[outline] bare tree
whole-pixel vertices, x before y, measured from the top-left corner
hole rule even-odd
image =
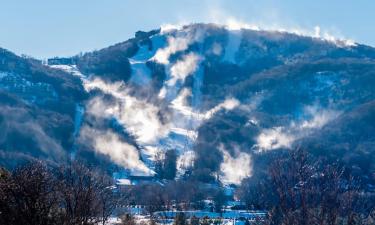
[[[222,209],[224,204],[225,204],[226,200],[226,198],[225,194],[223,190],[220,189],[216,191],[213,196],[214,206],[214,208],[215,212],[220,213],[222,213]]]
[[[12,173],[2,170],[0,172],[0,224],[25,225],[45,225],[58,224],[58,199],[55,194],[55,181],[48,168],[43,164],[38,162],[20,167]]]
[[[81,164],[75,163],[67,167],[63,167],[54,170],[41,162],[27,164],[11,172],[9,172],[4,169],[0,169],[0,224],[13,225],[83,225],[105,223],[114,210],[116,205],[116,201],[112,187],[112,179],[103,174],[91,170]]]
[[[131,214],[126,214],[120,217],[121,221],[120,225],[136,225],[136,221],[135,220]]]
[[[184,213],[180,212],[181,213],[177,213],[175,218],[174,219],[173,225],[187,225],[187,221],[186,217]]]
[[[96,171],[91,170],[79,163],[73,163],[67,167],[61,167],[58,171],[57,175],[59,180],[58,193],[60,194],[62,206],[64,212],[63,215],[65,224],[74,225],[105,223],[115,208],[115,202],[113,198],[113,193],[111,189],[112,183],[110,179]]]
[[[278,200],[270,211],[270,219],[269,223],[275,224],[296,225],[346,225],[367,224],[361,222],[359,218],[361,218],[359,208],[358,201],[363,198],[360,194],[360,183],[358,179],[351,176],[349,171],[338,163],[328,161],[322,158],[314,158],[305,151],[298,149],[289,153],[289,157],[276,160],[270,167],[269,172],[272,183]]]

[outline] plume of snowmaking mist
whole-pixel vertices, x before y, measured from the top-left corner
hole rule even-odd
[[[188,30],[191,28],[184,28],[184,30],[161,34],[166,36],[166,45],[156,50],[154,54],[149,54],[145,48],[138,57],[137,53],[133,58],[143,62],[154,61],[164,65],[167,77],[159,94],[159,101],[149,100],[137,98],[131,94],[129,86],[123,82],[106,82],[99,78],[84,79],[84,86],[87,92],[94,90],[99,90],[106,95],[97,95],[89,100],[86,106],[88,114],[97,118],[106,118],[113,119],[134,137],[140,149],[131,148],[129,144],[122,142],[112,151],[104,145],[105,139],[115,144],[120,140],[113,132],[94,142],[95,151],[108,155],[116,163],[130,169],[147,171],[138,160],[136,164],[118,160],[119,156],[135,158],[135,151],[140,151],[143,159],[153,161],[162,149],[174,148],[179,151],[178,167],[181,171],[191,166],[195,157],[192,145],[197,137],[197,130],[201,123],[209,119],[216,113],[222,110],[231,110],[241,105],[237,99],[229,98],[207,111],[201,111],[191,106],[187,99],[198,93],[182,86],[187,76],[197,76],[203,57],[197,52],[190,52],[182,54],[175,62],[170,62],[170,56],[176,53],[186,51],[192,43],[199,42],[203,39],[205,32],[200,29]],[[159,47],[161,38],[156,36],[150,40],[157,39]],[[160,107],[161,102],[169,107]]]
[[[310,118],[303,120],[297,121],[293,121],[287,126],[280,126],[264,129],[261,132],[256,139],[257,144],[254,147],[258,148],[260,151],[264,151],[277,149],[284,148],[291,148],[294,142],[297,140],[307,136],[318,129],[322,128],[326,124],[335,119],[340,115],[339,111],[328,109],[321,109],[316,106],[306,106],[304,112]]]
[[[151,175],[155,173],[145,165],[143,161],[140,160],[140,156],[138,150],[134,146],[129,144],[125,142],[115,133],[109,130],[105,131],[91,128],[84,126],[81,132],[81,138],[86,141],[90,141],[97,152],[107,156],[115,163],[118,165],[131,170],[132,174],[147,175]]]
[[[186,28],[178,30],[169,31],[165,31],[163,35],[167,36],[167,45],[163,48],[158,49],[154,56],[150,59],[161,64],[165,65],[165,71],[167,76],[167,80],[164,84],[158,95],[160,99],[168,98],[168,100],[174,99],[177,95],[181,86],[184,82],[187,76],[192,75],[196,73],[199,67],[200,62],[204,59],[199,53],[191,52],[183,55],[177,62],[171,63],[169,59],[171,55],[172,55],[178,52],[182,52],[187,50],[191,44],[200,42],[204,39],[205,35],[205,29],[194,29],[190,27],[186,27]]]
[[[295,141],[308,135],[315,130],[320,128],[330,121],[336,118],[341,113],[337,111],[328,109],[327,110],[321,109],[316,106],[307,106],[305,110],[306,115],[311,118],[300,121],[292,121],[288,126],[281,126],[263,129],[256,139],[257,144],[255,147],[262,151],[283,148],[290,148]],[[231,16],[226,15],[224,16],[220,14],[215,14],[213,22],[220,25],[220,24],[232,32],[244,29],[270,31],[287,32],[302,36],[307,36],[331,42],[339,46],[352,46],[356,44],[351,40],[342,38],[337,38],[329,33],[328,31],[322,31],[319,26],[314,27],[314,29],[310,30],[298,28],[287,28],[276,25],[263,25],[261,26],[241,21]],[[186,88],[181,90],[179,95],[171,102],[172,107],[185,116],[190,116],[196,118],[202,118],[209,119],[211,114],[223,108],[224,105],[229,105],[228,109],[233,109],[230,105],[236,107],[240,104],[234,99],[228,99],[223,103],[203,114],[195,112],[193,109],[186,104],[186,99],[192,96],[191,90]],[[173,30],[181,30],[183,26],[181,25],[168,25],[161,28],[164,33],[167,33]],[[241,34],[235,33],[237,35],[235,40],[241,37]],[[228,60],[233,57],[227,56]],[[164,92],[162,96],[166,96]]]
[[[170,129],[170,125],[161,121],[158,114],[160,109],[155,105],[144,100],[138,99],[130,95],[126,86],[123,82],[108,83],[98,78],[97,78],[90,82],[86,82],[85,87],[87,91],[98,89],[102,91],[103,93],[108,94],[114,97],[114,101],[110,102],[104,99],[104,97],[96,97],[90,100],[88,104],[88,112],[96,116],[111,117],[115,117],[118,121],[126,127],[128,131],[134,135],[139,143],[144,144],[155,143],[159,138],[167,135]]]
[[[168,47],[164,48],[158,50],[153,58],[156,62],[163,64],[169,64],[169,57],[173,54],[179,51],[182,51],[187,49],[189,44],[190,44],[190,40],[188,38],[182,37],[168,37]]]
[[[238,147],[234,147],[234,157],[225,149],[222,144],[219,148],[223,155],[223,161],[220,165],[220,180],[225,184],[240,184],[242,180],[251,176],[252,174],[252,164],[251,155],[247,153],[239,151]]]
[[[163,48],[158,49],[154,56],[149,59],[155,61],[161,64],[167,65],[171,62],[169,60],[170,56],[178,52],[180,52],[188,49],[189,45],[194,42],[201,41],[203,38],[205,34],[204,30],[190,30],[190,28],[186,28],[185,30],[180,30],[180,28],[177,29],[181,31],[179,32],[178,32],[173,36],[169,34],[171,30],[165,30],[162,26],[161,30],[161,34],[163,34],[167,36],[167,46]]]
[[[171,107],[184,116],[190,117],[191,118],[195,120],[207,120],[211,118],[214,114],[221,110],[232,110],[240,105],[240,103],[237,99],[233,98],[229,98],[227,99],[223,102],[208,110],[209,111],[201,112],[195,111],[192,107],[187,104],[187,98],[191,97],[192,95],[191,90],[187,88],[183,88],[180,93],[171,103]]]
[[[168,86],[173,86],[175,85],[177,81],[184,81],[187,76],[193,73],[197,70],[198,64],[201,59],[202,58],[198,55],[194,53],[190,53],[188,54],[183,56],[182,60],[178,60],[170,69],[171,79],[170,79],[166,82]]]
[[[206,120],[210,119],[216,113],[222,110],[232,110],[237,107],[244,107],[237,99],[228,97],[225,101],[206,111],[200,111],[189,104],[188,99],[196,94],[194,89],[187,88],[182,85],[188,76],[196,76],[200,69],[200,64],[204,58],[203,54],[188,51],[190,45],[203,39],[205,34],[204,30],[195,30],[191,32],[181,26],[168,26],[161,29],[161,35],[166,35],[166,45],[160,48],[148,58],[142,58],[142,62],[154,61],[164,66],[167,77],[159,94],[159,100],[167,103],[170,115],[165,118],[161,119],[159,115],[164,113],[159,106],[160,102],[152,102],[132,96],[125,82],[106,82],[98,78],[85,80],[84,85],[87,91],[97,89],[108,95],[112,96],[113,100],[109,101],[101,96],[96,96],[89,101],[86,107],[88,113],[96,117],[113,118],[130,133],[134,136],[141,149],[142,154],[151,155],[151,159],[164,148],[163,144],[168,142],[168,147],[173,147],[184,149],[179,156],[177,163],[179,170],[183,170],[192,166],[195,156],[195,152],[186,147],[186,140],[172,140],[171,133],[185,137],[193,143],[197,136],[197,128]],[[256,140],[258,149],[262,151],[290,147],[297,140],[307,135],[314,130],[320,128],[337,116],[338,112],[331,110],[318,110],[313,107],[307,107],[306,111],[312,118],[301,121],[292,121],[289,125],[263,129]],[[109,156],[115,163],[133,171],[140,171],[144,174],[150,174],[154,172],[140,158],[138,149],[122,140],[120,136],[113,131],[104,132],[88,131],[94,136],[98,135],[98,139],[92,141],[96,151]],[[223,160],[220,166],[220,177],[224,184],[238,184],[245,178],[251,176],[252,172],[251,155],[237,150],[232,154],[222,148]],[[242,29],[286,31],[301,35],[305,35],[323,39],[327,39],[317,26],[314,31],[295,30],[270,27],[266,28],[240,22],[231,18],[225,23],[218,23],[233,31]],[[212,51],[219,55],[225,46],[216,45]],[[174,62],[169,58],[174,54],[187,51]],[[237,32],[235,36],[240,40],[241,32]],[[239,46],[239,41],[237,40],[233,46]],[[113,144],[117,148],[110,148]],[[333,38],[331,42],[337,42]],[[228,56],[229,60],[234,57]]]
[[[211,118],[216,113],[221,110],[231,110],[239,105],[238,100],[231,98],[227,99],[222,103],[203,113],[190,105],[197,105],[195,104],[188,104],[188,98],[196,99],[199,98],[199,92],[200,86],[195,84],[202,84],[203,77],[199,68],[199,64],[205,58],[198,52],[189,52],[183,55],[173,63],[169,62],[169,57],[176,52],[186,51],[190,44],[201,42],[205,36],[205,28],[200,28],[196,29],[189,27],[183,27],[168,26],[168,28],[161,28],[163,34],[168,36],[168,44],[163,48],[158,50],[152,59],[165,65],[167,77],[165,82],[159,93],[158,98],[169,102],[169,108],[172,109],[173,115],[171,119],[171,124],[173,124],[171,131],[178,134],[188,137],[185,144],[189,148],[197,136],[197,129],[202,122]],[[185,80],[189,75],[193,75],[194,81],[194,85],[193,89],[181,87]],[[181,161],[191,161],[193,152],[186,155],[189,159],[184,160],[185,154],[180,155]],[[169,34],[175,35],[170,38]],[[196,103],[200,101],[193,101]]]
[[[330,42],[340,47],[350,46],[354,46],[357,44],[353,40],[345,37],[339,32],[336,30],[331,30],[323,29],[318,25],[315,26],[309,29],[294,24],[292,25],[286,25],[279,22],[284,20],[279,16],[273,17],[270,22],[269,18],[258,19],[258,22],[251,22],[244,20],[240,19],[232,14],[227,12],[223,7],[211,7],[208,14],[209,16],[208,20],[211,22],[224,25],[227,29],[233,30],[248,29],[262,31],[269,31],[286,32],[295,34],[301,36],[306,36],[315,38]]]
[[[40,150],[47,155],[51,156],[56,159],[61,160],[61,158],[66,156],[63,148],[61,145],[61,143],[48,133],[45,127],[41,126],[43,123],[31,115],[30,111],[23,107],[11,106],[0,106],[0,117],[3,120],[0,122],[2,129],[0,133],[0,143],[6,142],[9,137],[16,134],[23,136],[28,137],[30,142],[29,144],[25,143],[25,147],[35,146],[38,151]],[[65,123],[67,118],[58,118],[61,120],[65,120]]]
[[[205,16],[198,21],[206,23],[211,23],[219,25],[224,27],[229,30],[237,30],[246,29],[260,31],[272,31],[292,33],[301,36],[306,36],[315,38],[327,41],[332,43],[340,47],[346,47],[355,46],[356,44],[354,40],[345,37],[336,29],[323,29],[318,25],[311,28],[302,27],[298,25],[286,25],[279,22],[284,20],[278,16],[271,19],[262,17],[252,22],[240,18],[227,11],[224,7],[218,5],[214,5],[210,4]],[[161,32],[166,33],[172,30],[179,30],[183,28],[187,24],[192,23],[185,20],[179,22],[175,24],[168,23],[161,25]],[[270,14],[267,11],[266,15]]]
[[[103,96],[96,96],[89,100],[86,106],[87,113],[98,118],[115,118],[117,122],[123,126],[128,132],[134,136],[138,144],[142,147],[143,153],[152,159],[165,146],[159,146],[161,140],[168,141],[170,132],[185,136],[191,140],[195,140],[197,135],[195,129],[205,120],[209,119],[216,113],[221,110],[232,110],[240,104],[237,99],[228,99],[209,110],[205,112],[199,112],[186,105],[187,90],[181,91],[181,95],[172,101],[170,106],[173,115],[162,120],[159,115],[161,110],[158,106],[130,95],[126,85],[122,82],[109,83],[97,78],[90,81],[86,81],[85,86],[87,91],[98,89],[104,93],[113,97],[113,99],[109,100]],[[90,130],[92,136],[97,137],[93,145],[96,151],[109,156],[114,162],[134,171],[143,171],[143,173],[150,173],[136,156],[137,149],[130,145],[124,142],[118,142],[121,140],[112,133],[103,135],[103,134]],[[194,158],[194,153],[190,152],[179,156],[179,168],[186,168]],[[120,160],[121,157],[131,157],[131,160],[138,163],[132,164],[125,160]],[[118,147],[112,149],[104,142],[109,142]],[[184,145],[186,143],[171,143],[176,147]],[[86,127],[82,133],[89,133]]]
[[[169,124],[162,122],[159,116],[159,108],[145,100],[142,100],[130,95],[126,85],[122,82],[116,82],[112,83],[106,82],[98,78],[90,80],[86,80],[84,86],[87,91],[95,90],[99,90],[113,98],[109,100],[104,96],[96,96],[89,100],[86,106],[86,113],[97,118],[104,118],[114,119],[119,124],[136,139],[137,143],[142,146],[145,145],[143,149],[147,154],[155,156],[158,154],[158,150],[152,146],[146,146],[156,144],[159,139],[167,135],[170,129]],[[99,132],[91,132],[94,139],[88,139],[93,142],[93,146],[96,151],[109,156],[112,161],[121,166],[130,170],[134,174],[140,173],[143,174],[152,174],[153,172],[140,158],[141,152],[133,146],[120,139],[116,133],[112,132],[108,134],[103,134]],[[99,126],[96,130],[101,130]],[[111,145],[115,146],[113,149]]]

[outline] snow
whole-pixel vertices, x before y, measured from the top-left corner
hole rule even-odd
[[[241,43],[242,37],[242,31],[240,30],[233,30],[228,33],[228,42],[226,47],[225,48],[225,52],[224,59],[222,60],[227,61],[233,63],[235,63],[235,57]]]
[[[150,145],[146,145],[141,148],[142,159],[147,163],[145,164],[147,164],[151,165],[157,158],[157,157],[162,151],[161,149],[156,146]]]
[[[196,72],[193,78],[194,78],[194,83],[192,89],[192,107],[197,108],[201,105],[202,93],[203,82],[204,76],[204,71],[203,67],[200,67]]]
[[[165,43],[164,37],[160,35],[155,35],[151,37],[152,44],[152,48],[151,50],[147,44],[143,45],[140,46],[136,55],[130,58],[129,59],[130,65],[131,63],[132,75],[130,81],[138,85],[142,86],[146,86],[150,84],[151,78],[151,72],[149,68],[147,67],[146,63],[155,55],[156,51],[162,47]]]
[[[7,72],[1,72],[0,70],[0,79],[5,78],[3,77],[9,76],[9,73]]]
[[[283,126],[279,126],[263,129],[260,133],[256,139],[257,144],[253,147],[258,149],[260,151],[265,151],[283,148],[290,148],[294,142],[302,138],[307,136],[316,130],[321,128],[325,125],[339,116],[342,113],[333,109],[327,108],[323,108],[317,105],[310,105],[304,107],[303,114],[305,118],[300,119],[296,120],[292,120],[289,125]]]
[[[158,34],[150,37],[152,45],[146,44],[139,46],[138,52],[129,59],[132,73],[129,83],[119,82],[105,82],[99,78],[93,79],[83,78],[86,91],[98,89],[114,97],[114,101],[110,102],[98,97],[91,99],[86,106],[88,113],[96,116],[114,119],[136,139],[142,160],[148,168],[153,169],[153,163],[158,155],[166,149],[177,149],[179,156],[179,175],[183,174],[185,169],[190,165],[195,157],[192,148],[198,134],[197,130],[204,121],[208,120],[215,114],[222,110],[232,110],[240,105],[237,99],[228,99],[206,111],[201,110],[202,89],[204,72],[200,62],[204,59],[202,51],[184,52],[190,44],[197,43],[203,40],[204,33],[200,30],[179,30],[162,35]],[[142,99],[132,95],[129,86],[135,84],[142,88],[151,85],[151,72],[147,65],[147,61],[153,61],[164,65],[166,77],[158,96],[160,102],[147,99]],[[228,50],[227,55],[228,60],[233,60],[235,53],[240,41],[238,36],[234,35],[227,48],[234,48],[233,53]],[[121,151],[114,152],[109,148],[99,148],[114,159],[119,158],[112,154],[125,153]],[[190,75],[194,80],[192,87],[184,87],[185,79]],[[167,107],[166,118],[160,119],[159,113],[166,108],[160,108],[159,103]],[[58,68],[74,72],[75,67],[65,66],[56,66]],[[177,59],[170,60],[170,55],[181,52]],[[125,143],[116,143],[123,147]]]
[[[86,76],[82,74],[79,70],[76,65],[49,65],[49,67],[56,69],[62,70],[71,74],[75,76],[77,76],[81,78],[85,78]]]
[[[193,53],[192,52],[181,55],[175,62],[171,62],[169,58],[172,54],[178,53],[186,50],[190,44],[201,41],[203,36],[200,34],[192,34],[185,30],[181,30],[163,35],[156,35],[151,38],[153,47],[152,51],[146,45],[141,47],[135,56],[129,59],[133,72],[131,81],[143,86],[147,86],[150,81],[150,72],[145,64],[149,59],[165,65],[166,80],[157,97],[168,104],[171,111],[168,128],[168,135],[161,137],[155,142],[145,142],[141,143],[141,151],[142,157],[150,166],[157,155],[164,149],[174,148],[180,153],[179,159],[180,165],[179,175],[183,173],[183,168],[193,160],[194,156],[191,151],[194,142],[198,135],[197,130],[200,124],[204,121],[209,119],[216,113],[221,110],[231,110],[238,106],[239,102],[234,99],[229,99],[211,109],[201,113],[199,109],[201,101],[201,90],[203,83],[203,69],[200,65],[201,60],[203,60],[202,53],[198,51]],[[234,35],[228,48],[238,48],[240,37]],[[188,76],[192,76],[194,80],[194,85],[190,88],[183,87],[185,80]],[[228,52],[228,58],[234,58],[234,53]],[[126,128],[131,132],[131,127]],[[188,102],[191,96],[192,102]]]
[[[232,211],[226,211],[222,213],[218,213],[205,211],[163,211],[155,212],[154,215],[155,216],[162,218],[175,218],[178,212],[179,213],[184,213],[186,217],[190,218],[194,216],[198,218],[201,218],[208,217],[211,219],[227,219],[225,220],[244,218],[251,220],[254,220],[259,218],[263,218],[267,215],[265,211],[248,211],[234,210]]]
[[[166,40],[164,36],[160,35],[155,35],[150,38],[152,42],[152,49],[150,50],[148,45],[141,45],[138,50],[138,51],[135,56],[134,55],[131,59],[136,62],[142,62],[144,63],[149,60],[155,55],[158,50],[166,46]]]
[[[78,136],[81,126],[83,119],[83,117],[85,110],[83,106],[79,104],[76,104],[76,111],[74,121],[74,132],[73,134],[75,137]]]
[[[127,179],[117,179],[116,182],[117,185],[131,185],[131,183],[132,185],[131,180]]]
[[[222,151],[223,157],[223,161],[220,165],[220,180],[225,184],[237,184],[237,185],[241,184],[241,181],[246,178],[251,176],[252,174],[252,162],[251,155],[247,153],[243,152],[241,152],[237,149],[235,148],[236,152],[234,156],[233,156],[225,149],[221,145],[220,150]]]
[[[199,62],[202,58],[200,56],[194,53],[190,53],[186,55],[184,55],[182,59],[177,61],[170,69],[171,78],[166,82],[168,86],[174,86],[178,81],[183,82],[184,82],[187,76],[193,73],[197,70]]]
[[[27,102],[38,103],[43,104],[47,100],[58,100],[58,95],[53,86],[49,83],[37,82],[30,81],[28,77],[21,74],[14,73],[8,72],[0,72],[0,87],[11,92],[15,93],[21,97]]]
[[[187,169],[192,168],[194,162],[195,156],[195,152],[192,150],[191,150],[183,152],[178,158],[177,161],[177,166],[179,175],[183,175]]]
[[[76,109],[74,121],[74,127],[73,136],[75,139],[78,138],[78,137],[81,127],[83,119],[83,117],[85,110],[83,106],[79,104],[76,104]],[[76,155],[76,147],[77,149],[76,143],[75,143],[74,143],[70,152],[70,155],[71,159],[74,159]],[[75,140],[73,141],[75,142]]]
[[[132,70],[132,75],[130,81],[131,82],[133,82],[141,86],[145,86],[149,84],[150,84],[151,78],[151,72],[144,62],[140,61],[136,61],[132,59],[130,59],[130,62]]]
[[[193,130],[188,130],[188,129],[173,127],[175,128],[171,128],[171,131],[177,134],[179,134],[187,137],[191,139],[196,139],[198,135],[197,131]]]
[[[192,40],[188,37],[184,35],[185,36],[178,36],[176,37],[172,36],[168,36],[168,44],[165,48],[161,48],[157,50],[157,51],[153,57],[153,61],[154,60],[159,63],[162,64],[166,65],[170,63],[169,58],[172,55],[178,52],[180,52],[186,50],[191,43]]]

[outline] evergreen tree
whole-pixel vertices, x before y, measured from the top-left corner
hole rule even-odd
[[[170,180],[174,180],[175,176],[176,178],[177,166],[177,154],[176,150],[172,149],[170,150],[168,150],[165,155],[164,166],[164,178]]]
[[[174,220],[174,225],[187,225],[186,220],[185,214],[183,213],[177,213],[177,214]]]
[[[190,220],[190,225],[199,225],[200,221],[199,218],[198,218],[195,216],[193,216]]]

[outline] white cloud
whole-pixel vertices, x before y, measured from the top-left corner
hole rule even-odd
[[[166,82],[168,86],[171,86],[175,85],[177,81],[181,81],[183,82],[187,76],[193,73],[197,70],[199,62],[200,62],[201,58],[200,56],[194,53],[190,53],[186,55],[184,55],[182,59],[177,61],[170,69],[171,78],[167,81]]]
[[[237,149],[235,149],[235,156],[231,156],[228,152],[229,151],[225,150],[223,146],[221,146],[221,151],[223,155],[223,161],[220,166],[220,177],[221,181],[225,184],[240,184],[242,180],[252,175],[252,164],[251,155],[248,154],[244,152],[241,152]]]

